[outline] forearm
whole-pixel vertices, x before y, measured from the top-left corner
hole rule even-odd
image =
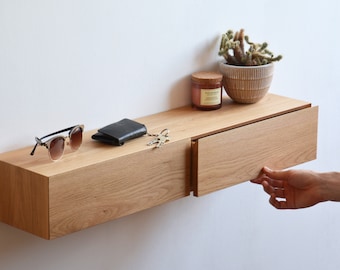
[[[319,173],[320,180],[321,186],[321,195],[323,199],[323,201],[333,201],[340,202],[340,172],[328,172],[324,173]]]

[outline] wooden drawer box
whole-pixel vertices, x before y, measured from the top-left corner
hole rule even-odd
[[[284,169],[316,158],[318,107],[313,107],[289,113],[272,118],[267,119],[196,140],[193,143],[193,186],[195,196],[199,196],[243,182],[256,177],[264,165],[270,166],[277,169]]]
[[[316,158],[317,118],[318,110],[309,103],[272,94],[268,95],[258,103],[247,105],[236,104],[226,97],[221,109],[213,111],[199,111],[187,106],[136,119],[147,126],[149,132],[156,133],[167,127],[170,131],[170,141],[160,148],[155,149],[147,145],[150,137],[144,136],[126,143],[124,146],[116,147],[101,144],[92,140],[91,136],[95,131],[86,132],[83,144],[79,150],[73,153],[66,153],[60,161],[50,162],[45,147],[38,147],[34,157],[30,156],[31,147],[0,154],[0,221],[47,239],[52,239],[183,197],[190,195],[191,190],[197,197],[250,179],[256,176],[263,165],[284,168],[311,160]]]
[[[189,171],[190,139],[182,140],[161,149],[154,149],[145,145],[151,137],[143,137],[127,143],[121,147],[114,147],[100,144],[91,140],[89,136],[94,132],[88,132],[82,146],[77,152],[64,155],[63,159],[54,163],[48,160],[46,148],[39,147],[34,157],[29,156],[30,148],[23,149],[1,155],[1,159],[6,161],[0,161],[0,196],[1,200],[0,221],[29,232],[46,239],[52,239],[98,224],[130,214],[189,195]]]

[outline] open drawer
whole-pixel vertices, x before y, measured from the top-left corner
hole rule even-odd
[[[194,195],[199,196],[213,192],[248,180],[256,177],[263,166],[266,165],[276,169],[283,169],[312,160],[316,158],[317,140],[318,107],[311,107],[292,112],[235,128],[222,132],[194,140],[192,144],[192,179]]]

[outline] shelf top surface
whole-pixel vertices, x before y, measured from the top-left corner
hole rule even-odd
[[[132,154],[141,151],[165,151],[167,144],[182,140],[193,140],[224,131],[242,126],[287,113],[310,107],[310,103],[273,94],[268,94],[256,104],[238,104],[233,102],[228,98],[224,98],[222,108],[217,110],[207,111],[201,111],[188,106],[182,107],[135,119],[136,120],[146,125],[149,133],[157,133],[166,128],[169,129],[170,141],[166,143],[163,147],[154,149],[146,143],[150,141],[151,137],[145,136],[126,142],[123,146],[114,146],[102,144],[91,139],[96,130],[86,131],[84,135],[83,144],[79,150],[71,153],[68,146],[66,146],[64,155],[61,160],[54,162],[49,159],[47,149],[43,147],[38,147],[34,156],[30,156],[29,154],[33,146],[31,146],[0,154],[0,161],[24,168],[49,177],[56,174],[65,173],[87,166],[95,165],[97,163]]]

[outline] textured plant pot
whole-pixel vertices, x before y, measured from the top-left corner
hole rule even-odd
[[[274,66],[273,63],[267,65],[257,66],[239,66],[229,65],[223,62],[220,62],[219,67],[220,71],[223,75],[223,86],[227,94],[230,98],[236,102],[241,103],[255,103],[262,99],[265,96],[269,89],[271,84],[274,70]]]

